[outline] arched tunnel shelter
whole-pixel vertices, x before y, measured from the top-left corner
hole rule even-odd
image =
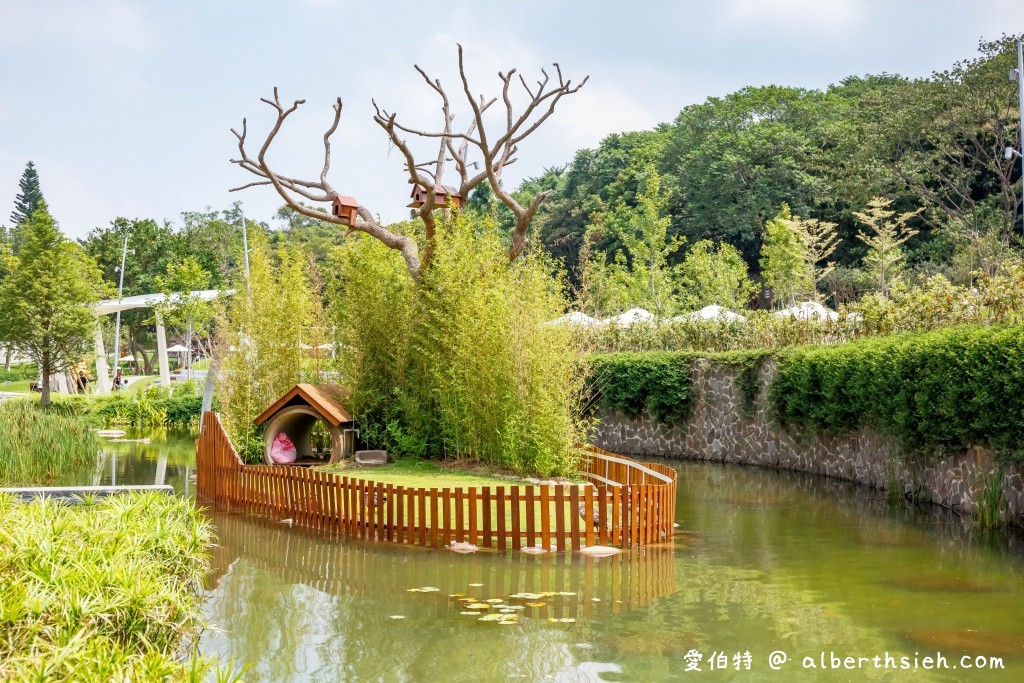
[[[354,421],[350,413],[343,403],[343,399],[347,394],[346,388],[336,385],[298,384],[287,392],[254,420],[256,425],[266,424],[264,439],[264,459],[269,464],[274,464],[270,456],[271,445],[278,433],[284,432],[295,446],[297,453],[297,462],[314,457],[311,439],[312,431],[318,420],[330,431],[332,444],[330,462],[336,462],[354,452]]]

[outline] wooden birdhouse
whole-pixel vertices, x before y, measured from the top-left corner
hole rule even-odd
[[[341,195],[336,195],[332,204],[332,215],[339,218],[347,225],[355,225],[356,219],[359,206],[358,202],[355,198]]]
[[[439,208],[447,207],[452,208],[458,208],[461,203],[461,196],[456,188],[439,184],[434,185],[435,203]],[[419,208],[426,202],[427,196],[427,189],[419,185],[415,185],[411,194],[412,202],[407,206],[414,209]]]

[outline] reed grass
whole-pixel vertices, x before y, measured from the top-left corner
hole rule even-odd
[[[74,417],[42,409],[32,402],[19,400],[0,403],[0,485],[48,484],[70,470],[76,470],[93,463],[100,446],[99,440],[85,422]]]
[[[31,681],[199,681],[211,676],[219,680],[238,679],[232,672],[217,671],[211,662],[188,652],[202,628],[199,592],[208,564],[206,549],[214,538],[209,524],[189,500],[156,493],[110,497],[72,505],[48,499],[22,504],[9,495],[0,495],[0,651],[0,680]]]

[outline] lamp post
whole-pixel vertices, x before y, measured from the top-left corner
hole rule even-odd
[[[1017,69],[1010,69],[1010,80],[1017,82],[1018,86],[1021,148],[1019,150],[1012,147],[1007,147],[1004,155],[1005,159],[1010,159],[1015,155],[1019,157],[1021,164],[1022,195],[1024,195],[1024,43],[1020,37],[1016,39],[1017,52]],[[1022,233],[1024,233],[1024,221],[1022,221]],[[1024,196],[1021,203],[1024,204]]]
[[[111,368],[112,378],[116,379],[116,373],[119,366],[120,358],[120,327],[121,311],[119,308],[116,314],[115,331],[113,347],[113,362]],[[124,238],[121,263],[119,270],[118,301],[120,305],[122,297],[125,264],[128,251],[127,245],[128,241],[129,233],[126,229]]]

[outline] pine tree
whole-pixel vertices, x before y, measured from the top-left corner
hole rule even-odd
[[[21,236],[21,225],[29,220],[44,201],[39,182],[39,177],[33,162],[29,160],[19,182],[20,193],[15,196],[15,208],[10,217],[12,224],[8,237],[15,254],[19,251]]]

